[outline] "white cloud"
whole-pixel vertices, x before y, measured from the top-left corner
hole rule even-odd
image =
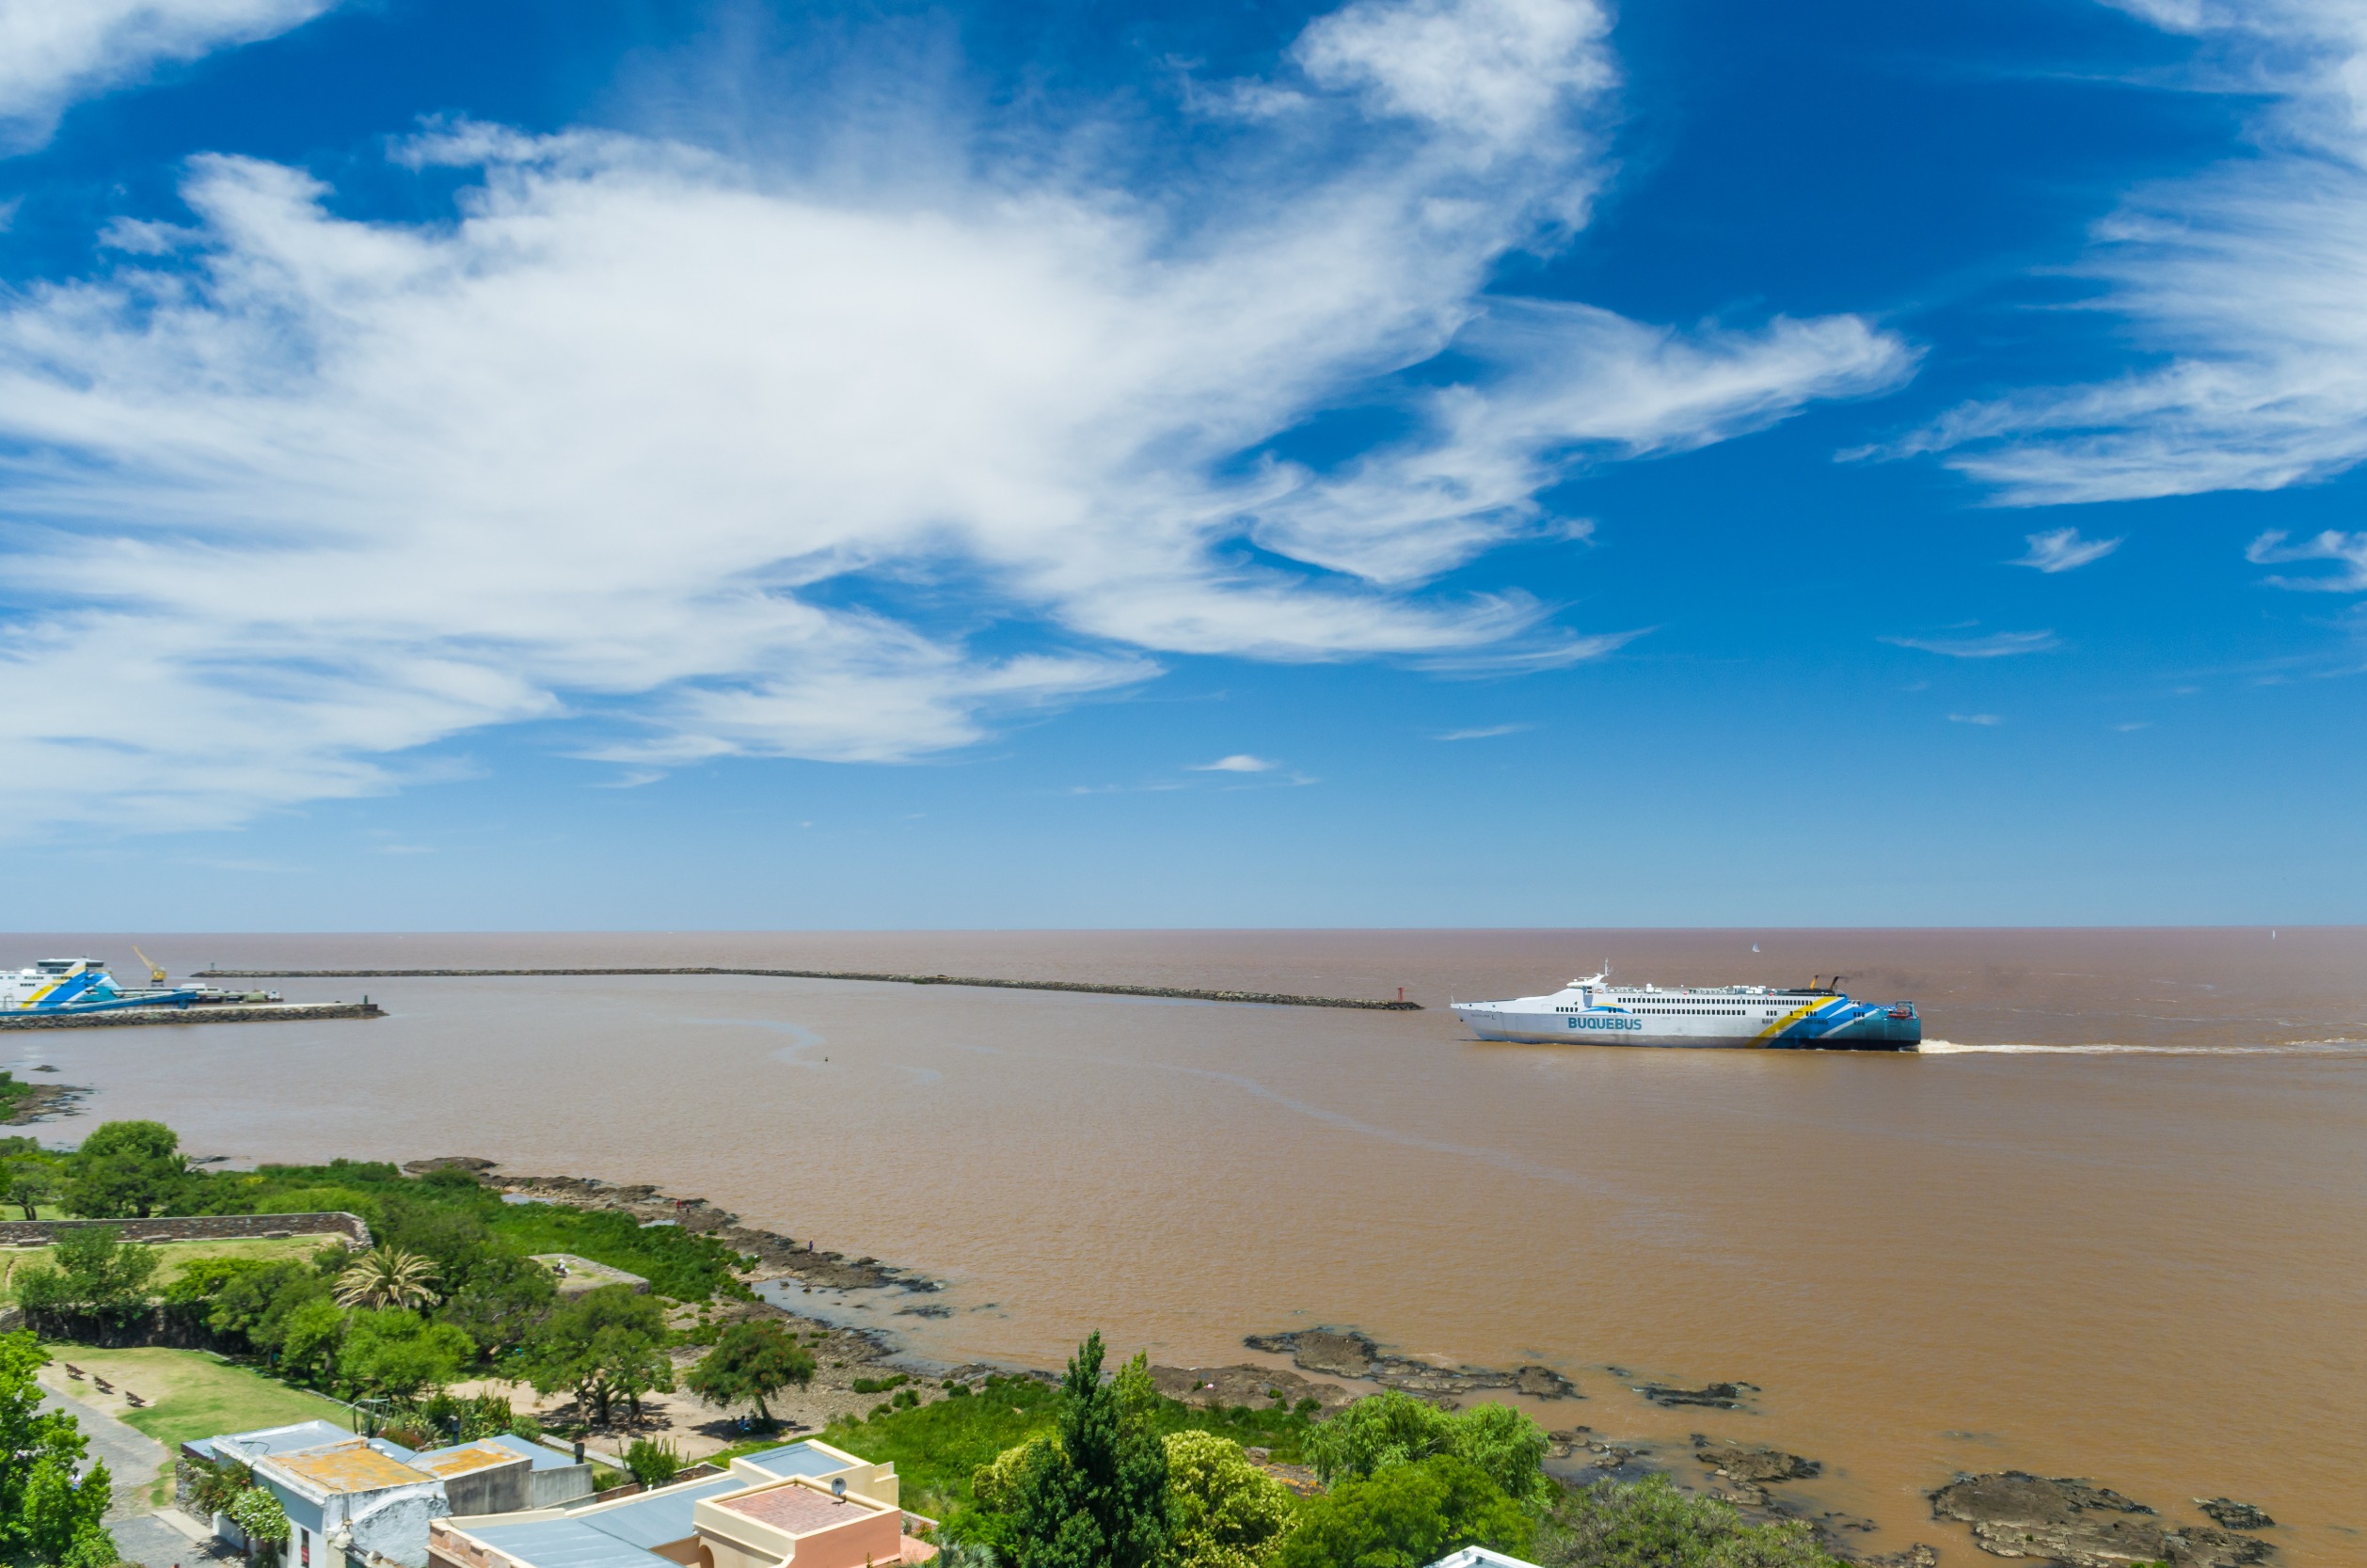
[[[2351,0],[2128,0],[2122,8],[2204,43],[2199,85],[2269,99],[2254,129],[2257,153],[2187,179],[2141,188],[2098,229],[2082,270],[2105,285],[2098,306],[2125,315],[2154,365],[2108,383],[2027,391],[1955,409],[1905,444],[1904,451],[1946,451],[1949,465],[1994,486],[2002,501],[2022,504],[2086,502],[2232,489],[2268,490],[2331,476],[2367,458],[2367,14]]]
[[[1961,658],[1993,658],[2053,651],[2061,645],[2053,631],[2025,632],[1999,632],[1978,637],[1925,639],[1887,636],[1879,640],[1898,646]]]
[[[1988,713],[1978,713],[1965,714],[1952,713],[1947,716],[1949,721],[1983,727],[1994,727],[2001,724],[2003,721],[2000,716]]]
[[[1212,763],[1195,766],[1192,770],[1240,773],[1256,773],[1275,770],[1280,764],[1246,753],[1236,753],[1222,757]]]
[[[2124,540],[2119,537],[2098,540],[2082,539],[2075,528],[2066,528],[2025,535],[2028,549],[2024,557],[2007,563],[2033,568],[2043,573],[2054,574],[2083,566],[2112,553]]]
[[[1501,724],[1490,726],[1451,731],[1438,735],[1435,738],[1445,743],[1495,737],[1525,731],[1534,726],[1525,724]]]
[[[1534,496],[1582,462],[1690,448],[1767,424],[1814,399],[1879,391],[1909,372],[1909,351],[1852,316],[1679,335],[1581,307],[1485,297],[1495,261],[1569,218],[1601,167],[1582,123],[1612,74],[1599,11],[1570,0],[1357,7],[1310,30],[1285,103],[1251,124],[1256,154],[1152,196],[1052,158],[848,190],[644,137],[446,126],[398,150],[399,163],[484,168],[455,224],[361,223],[331,214],[326,189],[297,170],[238,157],[192,161],[188,227],[119,226],[112,269],[0,304],[0,519],[13,519],[11,580],[54,606],[0,632],[12,689],[77,693],[18,715],[0,736],[0,812],[10,821],[234,822],[259,809],[401,783],[405,752],[484,726],[554,719],[599,731],[579,752],[642,773],[730,753],[888,763],[976,742],[1001,715],[1147,678],[1174,653],[1296,660],[1392,656],[1455,668],[1570,663],[1636,634],[1558,634],[1526,595],[1438,596],[1423,585],[1498,544],[1551,530]],[[1411,434],[1332,472],[1260,456],[1271,439],[1348,400],[1396,404]],[[1478,368],[1444,390],[1398,376],[1454,344]],[[1438,54],[1439,29],[1468,29],[1468,57]]]
[[[2350,533],[2327,530],[2301,543],[2287,545],[2285,531],[2272,531],[2258,536],[2246,550],[2246,561],[2255,564],[2281,564],[2323,561],[2341,562],[2343,569],[2331,574],[2307,577],[2274,576],[2265,580],[2279,587],[2300,590],[2367,594],[2367,531]]]
[[[23,150],[45,142],[65,108],[82,98],[139,79],[159,65],[192,60],[223,47],[251,42],[288,31],[330,8],[338,0],[0,0],[0,150]]]

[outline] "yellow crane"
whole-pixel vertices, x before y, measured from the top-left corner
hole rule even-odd
[[[167,981],[167,974],[165,969],[157,965],[135,945],[133,950],[141,962],[147,966],[151,985],[164,986]]]

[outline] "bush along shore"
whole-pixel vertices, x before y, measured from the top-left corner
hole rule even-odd
[[[947,1568],[1140,1564],[1145,1568],[1417,1568],[1465,1545],[1485,1545],[1550,1568],[1930,1568],[1929,1545],[1881,1558],[1851,1549],[1851,1521],[1812,1512],[1793,1488],[1820,1473],[1814,1459],[1699,1435],[1672,1456],[1600,1439],[1582,1424],[1550,1432],[1513,1405],[1455,1400],[1498,1391],[1547,1402],[1585,1397],[1551,1368],[1444,1368],[1395,1354],[1351,1327],[1249,1337],[1247,1347],[1294,1364],[1182,1369],[1112,1360],[1094,1335],[1064,1373],[981,1365],[947,1368],[898,1355],[882,1333],[834,1326],[761,1299],[767,1282],[930,1294],[928,1276],[751,1227],[705,1201],[578,1177],[505,1176],[478,1157],[206,1170],[157,1122],[102,1124],[71,1155],[0,1139],[0,1196],[22,1213],[129,1221],[167,1215],[356,1214],[371,1241],[182,1243],[169,1254],[97,1226],[8,1259],[1,1291],[43,1337],[81,1344],[201,1345],[293,1386],[373,1403],[388,1435],[418,1447],[506,1432],[590,1438],[645,1484],[802,1431],[899,1470],[907,1507],[937,1519]],[[1956,1478],[1931,1494],[1933,1517],[1998,1556],[2041,1556],[2080,1568],[2247,1568],[2270,1557],[2274,1519],[2251,1502],[2208,1498],[2210,1525],[2183,1524],[2094,1484],[2010,1473]],[[1633,1393],[1656,1404],[1736,1409],[1755,1392],[1749,1384],[1642,1385]],[[75,1568],[103,1568],[107,1553],[84,1531],[70,1534]]]

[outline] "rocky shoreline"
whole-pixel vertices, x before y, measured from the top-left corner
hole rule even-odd
[[[2089,1481],[2007,1472],[1960,1476],[1929,1494],[1932,1519],[1967,1528],[1975,1544],[1990,1554],[2074,1568],[2129,1568],[2136,1563],[2167,1563],[2171,1568],[2253,1568],[2273,1557],[2275,1545],[2250,1532],[2274,1528],[2275,1520],[2255,1505],[2225,1497],[2195,1499],[2215,1524],[2183,1524]],[[1296,1371],[1248,1362],[1212,1368],[1152,1367],[1160,1392],[1191,1404],[1230,1406],[1311,1401],[1326,1413],[1360,1397],[1333,1378],[1397,1390],[1454,1408],[1464,1395],[1499,1390],[1547,1402],[1587,1399],[1571,1378],[1537,1363],[1510,1368],[1444,1367],[1390,1353],[1360,1328],[1327,1326],[1244,1337],[1246,1349],[1288,1357]],[[1688,1463],[1699,1468],[1706,1492],[1760,1518],[1805,1521],[1832,1554],[1866,1568],[1934,1568],[1938,1549],[1919,1543],[1895,1553],[1869,1554],[1851,1540],[1878,1527],[1774,1489],[1820,1478],[1825,1466],[1813,1458],[1694,1433],[1688,1450],[1605,1440],[1581,1425],[1551,1432],[1549,1469],[1572,1481],[1678,1473]],[[504,1175],[491,1160],[452,1156],[409,1163],[406,1171],[464,1167],[504,1195],[580,1208],[614,1210],[714,1237],[755,1262],[739,1276],[754,1287],[776,1280],[833,1291],[882,1290],[924,1294],[944,1289],[942,1280],[869,1257],[850,1258],[740,1223],[739,1216],[699,1198],[676,1198],[649,1184],[615,1184],[586,1177]],[[736,1305],[719,1317],[775,1316],[796,1323],[816,1350],[815,1386],[785,1402],[778,1413],[788,1431],[812,1430],[877,1404],[885,1380],[975,1385],[992,1373],[1057,1380],[1054,1370],[976,1363],[946,1367],[900,1351],[884,1329],[838,1324],[769,1301]],[[1745,1410],[1757,1386],[1736,1379],[1688,1386],[1649,1381],[1627,1385],[1640,1399],[1660,1407]],[[1624,1383],[1630,1373],[1612,1366],[1604,1370]],[[730,1435],[716,1420],[718,1446]]]
[[[0,1126],[28,1125],[60,1117],[76,1115],[78,1104],[93,1091],[88,1086],[56,1084],[33,1084],[19,1079],[7,1086],[11,1091],[0,1097]],[[28,1069],[37,1072],[58,1072],[55,1066],[44,1065]]]

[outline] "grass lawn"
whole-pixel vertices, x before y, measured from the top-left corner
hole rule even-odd
[[[159,1265],[151,1288],[160,1291],[192,1258],[231,1256],[268,1261],[283,1258],[309,1258],[332,1238],[325,1235],[278,1239],[241,1239],[152,1243],[152,1248],[159,1256]],[[50,1249],[46,1247],[0,1250],[0,1304],[14,1301],[14,1275],[30,1265],[48,1263]]]
[[[99,1349],[60,1342],[48,1345],[54,1359],[45,1375],[81,1401],[103,1410],[169,1447],[190,1439],[319,1418],[348,1425],[349,1411],[332,1400],[279,1383],[201,1352],[152,1347]],[[77,1383],[64,1378],[64,1362],[109,1382],[118,1391],[114,1396],[98,1392],[87,1380]],[[148,1402],[146,1408],[131,1409],[120,1395],[127,1388]]]
[[[54,1359],[43,1370],[44,1380],[81,1402],[105,1412],[171,1449],[185,1440],[320,1418],[345,1426],[350,1412],[331,1400],[291,1387],[202,1352],[150,1347],[102,1349],[55,1341],[46,1346]],[[160,1506],[170,1499],[172,1480],[168,1465],[151,1489],[151,1503]],[[141,1396],[148,1407],[132,1409],[121,1396],[126,1388]],[[70,1362],[87,1374],[80,1382],[67,1378],[63,1365]],[[115,1394],[100,1393],[89,1379],[95,1375],[114,1386]]]

